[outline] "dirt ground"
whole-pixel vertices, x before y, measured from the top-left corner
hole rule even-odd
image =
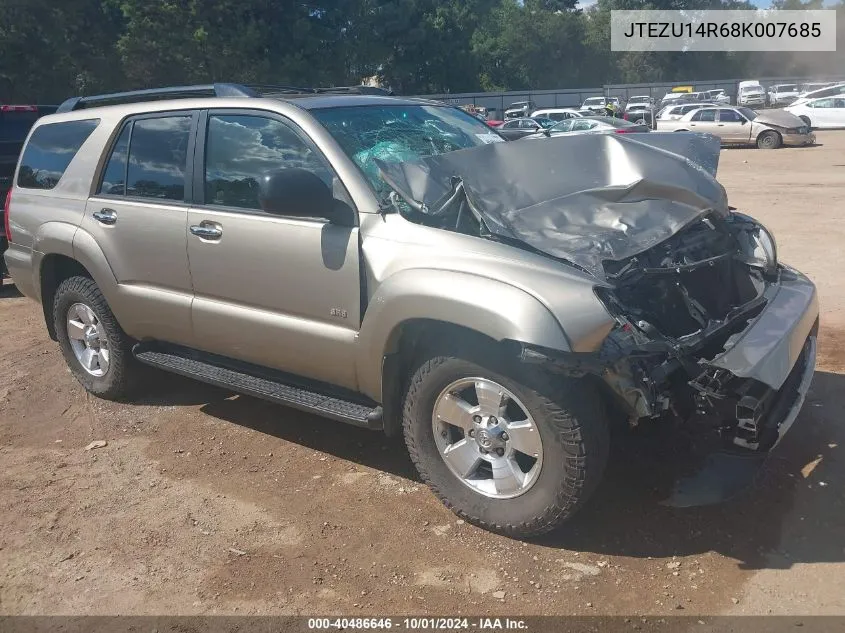
[[[611,469],[593,501],[561,532],[528,544],[495,536],[457,520],[418,481],[400,441],[161,374],[145,396],[127,405],[89,398],[66,369],[57,346],[47,338],[39,307],[7,285],[0,293],[0,609],[2,614],[506,614],[600,614],[845,613],[845,511],[842,413],[845,402],[845,303],[841,261],[845,234],[845,132],[821,132],[816,148],[770,150],[723,150],[719,174],[734,206],[761,219],[777,234],[781,258],[810,275],[818,285],[823,306],[819,366],[804,411],[751,493],[719,507],[678,510],[659,505],[682,456],[663,441],[626,435],[614,447]],[[107,447],[86,451],[86,444],[105,439]]]

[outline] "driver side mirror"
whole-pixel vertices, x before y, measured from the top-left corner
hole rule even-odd
[[[262,210],[269,214],[308,218],[327,218],[331,223],[345,226],[354,226],[356,219],[354,210],[346,204],[335,199],[331,189],[313,172],[298,168],[276,170],[263,174],[259,180],[259,202]]]
[[[740,123],[743,125],[745,125],[747,123],[747,119],[741,117]]]

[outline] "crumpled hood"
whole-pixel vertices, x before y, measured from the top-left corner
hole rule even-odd
[[[604,278],[602,260],[622,260],[657,245],[709,211],[728,214],[726,191],[715,179],[720,147],[718,138],[708,135],[684,133],[575,135],[528,142],[495,143],[406,162],[390,163],[376,160],[382,175],[401,197],[424,214],[443,216],[443,210],[461,194],[489,234],[501,238],[520,241],[537,250],[580,266],[598,278]]]
[[[775,110],[760,111],[753,122],[785,128],[796,128],[805,127],[804,121],[797,116],[780,108]]]

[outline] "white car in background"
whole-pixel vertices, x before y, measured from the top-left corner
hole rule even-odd
[[[845,95],[838,97],[827,97],[812,99],[804,103],[788,106],[783,109],[797,116],[810,128],[845,128]]]
[[[605,97],[592,97],[585,99],[581,107],[582,110],[588,110],[596,112],[603,112],[606,108],[608,101]]]
[[[777,84],[770,87],[768,91],[768,101],[771,106],[777,107],[791,104],[798,98],[799,92],[797,84]]]
[[[838,83],[814,90],[810,92],[800,94],[798,99],[790,105],[799,105],[807,102],[813,99],[824,97],[835,97],[841,95],[845,95],[845,83]]]
[[[749,107],[765,107],[766,94],[761,84],[757,81],[743,81],[738,83],[737,105]]]
[[[730,105],[731,98],[724,89],[712,89],[703,92],[706,96],[705,100],[709,103],[714,103],[720,105]]]
[[[545,118],[557,121],[561,121],[573,118],[579,118],[584,116],[583,112],[579,110],[571,108],[545,108],[543,109],[535,110],[531,115],[532,118]]]
[[[651,108],[655,107],[655,101],[653,97],[645,95],[640,96],[633,96],[629,98],[625,107],[625,111],[632,109],[641,109],[642,107]]]
[[[660,110],[656,116],[656,120],[678,120],[691,111],[704,107],[718,105],[713,103],[692,103],[686,102],[675,105],[669,105]]]
[[[781,146],[800,146],[815,144],[815,136],[801,119],[785,110],[775,109],[758,112],[746,107],[717,106],[700,108],[687,114],[679,120],[658,120],[657,130],[669,132],[695,132],[711,134],[720,138],[723,145],[755,145],[761,149],[775,149]]]

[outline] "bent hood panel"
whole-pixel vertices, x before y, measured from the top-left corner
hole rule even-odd
[[[493,235],[518,240],[546,254],[573,262],[600,278],[603,274],[602,260],[621,260],[653,247],[710,210],[728,213],[725,189],[715,180],[720,144],[718,139],[709,135],[681,133],[652,133],[632,135],[586,135],[486,145],[401,163],[378,162],[379,170],[403,198],[422,204],[424,214],[450,195],[459,180],[470,204]]]
[[[804,127],[805,123],[798,116],[784,110],[769,110],[758,113],[758,116],[754,119],[754,123],[769,125],[785,128],[797,128]]]

